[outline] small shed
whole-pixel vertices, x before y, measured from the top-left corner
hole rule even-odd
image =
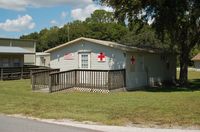
[[[126,86],[125,86],[127,90],[133,90],[142,87],[150,85],[154,85],[158,83],[160,84],[166,81],[172,81],[176,79],[176,55],[169,53],[164,52],[134,47],[135,46],[129,46],[121,44],[115,42],[99,40],[95,39],[81,37],[72,41],[65,43],[44,52],[50,53],[50,68],[58,68],[62,71],[66,71],[75,69],[90,70],[117,70],[124,69],[125,71],[124,77]],[[83,76],[87,76],[84,73]],[[79,78],[81,79],[82,74]]]
[[[49,67],[50,65],[50,54],[48,53],[40,52],[36,52],[36,66],[42,66]]]
[[[197,71],[200,71],[200,53],[199,53],[191,59],[193,60],[191,61],[194,61],[194,66]]]

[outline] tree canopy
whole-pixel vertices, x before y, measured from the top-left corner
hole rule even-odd
[[[62,27],[60,28],[56,27],[52,27],[49,29],[42,29],[39,33],[35,32],[30,34],[21,36],[20,38],[23,39],[34,39],[38,41],[37,44],[37,51],[44,51],[48,49],[56,46],[60,44],[68,42],[68,39],[71,40],[81,37],[86,37],[104,40],[112,41],[130,45],[139,46],[143,46],[160,47],[160,40],[156,39],[154,31],[153,31],[149,25],[145,25],[143,29],[142,30],[138,32],[137,29],[138,25],[136,23],[133,29],[135,29],[131,31],[127,28],[128,27],[121,24],[119,24],[117,19],[114,19],[114,15],[113,12],[108,12],[104,10],[96,10],[90,15],[92,16],[85,19],[87,20],[83,21],[79,21],[77,20],[66,24]]]

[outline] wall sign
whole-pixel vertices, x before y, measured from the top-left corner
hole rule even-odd
[[[131,59],[131,64],[135,64],[135,60],[136,62],[135,56],[132,56]]]
[[[99,57],[97,57],[99,62],[105,62],[106,58],[105,54],[106,53],[100,52],[98,56]]]
[[[64,56],[64,60],[73,60],[74,58],[74,54],[72,53],[66,53]]]

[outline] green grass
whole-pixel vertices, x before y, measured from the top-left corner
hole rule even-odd
[[[200,91],[196,90],[189,90],[185,91],[183,90],[175,91],[177,90],[165,91],[160,91],[152,92],[148,91],[126,92],[111,93],[107,94],[97,93],[82,93],[78,92],[60,93],[52,93],[54,94],[32,92],[30,86],[30,80],[20,80],[18,81],[6,81],[0,82],[0,113],[11,114],[20,114],[42,118],[53,118],[57,119],[66,118],[82,121],[88,120],[96,122],[100,122],[105,124],[120,125],[125,125],[129,123],[144,125],[150,125],[150,124],[170,126],[172,125],[187,126],[193,126],[195,125],[200,126]],[[191,79],[198,79],[200,76],[196,73],[191,73]],[[199,82],[193,81],[192,83],[200,87]]]
[[[200,72],[192,71],[187,71],[189,72],[188,77],[190,80],[195,79],[200,79]],[[179,76],[180,72],[178,70],[177,74],[177,78],[179,78]]]

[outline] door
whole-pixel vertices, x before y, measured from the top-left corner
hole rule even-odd
[[[90,69],[90,53],[79,53],[79,69]]]

